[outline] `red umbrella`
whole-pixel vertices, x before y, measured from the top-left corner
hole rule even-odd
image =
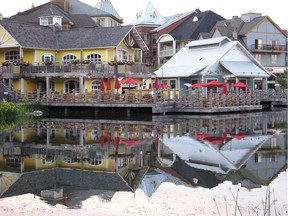
[[[223,142],[224,140],[224,138],[222,137],[214,136],[210,136],[212,137],[207,137],[203,138],[203,140],[210,143],[210,144],[214,144],[215,145]]]
[[[154,83],[154,87],[157,91],[159,87],[158,77],[156,77]]]
[[[203,133],[199,134],[193,134],[192,136],[198,139],[203,139],[209,136],[209,134],[207,133]]]
[[[137,144],[141,141],[139,140],[121,140],[121,143],[127,146],[132,146]]]
[[[115,137],[114,140],[116,150],[118,150],[120,141],[120,138],[119,137]]]
[[[248,136],[247,134],[231,134],[230,136],[239,140],[244,138]]]
[[[111,85],[110,78],[107,79],[107,84],[106,88],[109,92],[111,89]]]
[[[187,87],[189,88],[200,88],[204,87],[205,84],[200,82],[201,83],[196,83],[190,86]]]
[[[117,89],[121,88],[120,87],[120,85],[119,80],[117,75],[116,74],[115,79],[114,88]]]
[[[100,140],[101,147],[104,147],[105,140],[105,136],[103,135],[101,135]]]
[[[155,148],[158,149],[159,142],[159,138],[158,133],[154,141]]]
[[[231,85],[233,87],[247,88],[248,88],[248,85],[240,81],[237,82]]]
[[[164,83],[163,84],[159,84],[158,87],[164,89],[171,89],[171,86],[168,85]]]
[[[228,95],[229,93],[227,89],[227,84],[225,83],[224,82],[222,90],[222,94]]]
[[[218,80],[214,80],[209,82],[205,84],[204,83],[204,87],[210,88],[214,88],[223,87],[223,84],[217,81]]]
[[[120,84],[130,84],[128,85],[132,84],[136,84],[134,85],[140,84],[140,82],[132,78],[128,77],[129,78],[126,78],[120,81]]]
[[[107,133],[107,135],[106,136],[108,145],[110,145],[111,141],[111,133]]]
[[[105,90],[104,82],[104,78],[101,78],[100,81],[100,90],[103,91]]]

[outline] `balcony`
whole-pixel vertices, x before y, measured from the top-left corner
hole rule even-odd
[[[260,44],[252,44],[251,47],[251,51],[257,53],[287,53],[287,46],[285,45],[276,45]]]
[[[140,63],[136,62],[131,64],[131,63],[102,62],[98,64],[93,63],[85,64],[63,64],[58,62],[54,62],[50,65],[46,65],[43,63],[33,63],[28,66],[16,66],[12,64],[5,66],[0,66],[0,73],[2,76],[2,78],[9,78],[32,77],[57,76],[62,77],[71,75],[76,76],[80,74],[86,76],[94,77],[97,78],[105,76],[109,76],[109,74],[113,74],[117,73],[118,75],[125,76],[129,73],[129,76],[136,76],[151,77],[151,66],[144,63]]]
[[[166,49],[160,50],[159,55],[160,59],[162,57],[170,57],[174,55],[176,53],[174,53],[172,48],[170,49]]]

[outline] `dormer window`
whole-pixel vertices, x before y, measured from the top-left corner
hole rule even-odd
[[[156,16],[156,13],[157,12],[153,11],[150,16],[153,18],[157,17]]]
[[[39,17],[40,21],[40,25],[43,26],[51,26],[57,24],[61,26],[62,24],[62,17],[58,16],[46,16],[44,17]]]
[[[193,22],[197,22],[198,21],[198,17],[196,15],[193,19]]]

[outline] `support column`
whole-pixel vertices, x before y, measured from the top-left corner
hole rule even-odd
[[[47,95],[46,99],[48,100],[50,97],[50,78],[48,77],[46,77],[46,95]]]

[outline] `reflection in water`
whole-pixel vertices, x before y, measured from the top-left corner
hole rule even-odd
[[[82,202],[95,195],[103,201],[110,202],[116,192],[130,192],[135,194],[140,188],[149,200],[162,184],[171,183],[197,189],[204,188],[212,189],[225,182],[230,182],[234,185],[238,184],[243,188],[250,190],[267,186],[282,172],[286,172],[287,166],[287,114],[285,110],[281,112],[255,113],[211,116],[154,116],[152,121],[91,120],[83,119],[43,119],[38,122],[20,126],[11,131],[0,133],[0,194],[2,198],[11,197],[31,193],[41,197],[46,202],[52,205],[57,203],[72,208],[82,208]],[[237,196],[233,197],[237,204]]]

